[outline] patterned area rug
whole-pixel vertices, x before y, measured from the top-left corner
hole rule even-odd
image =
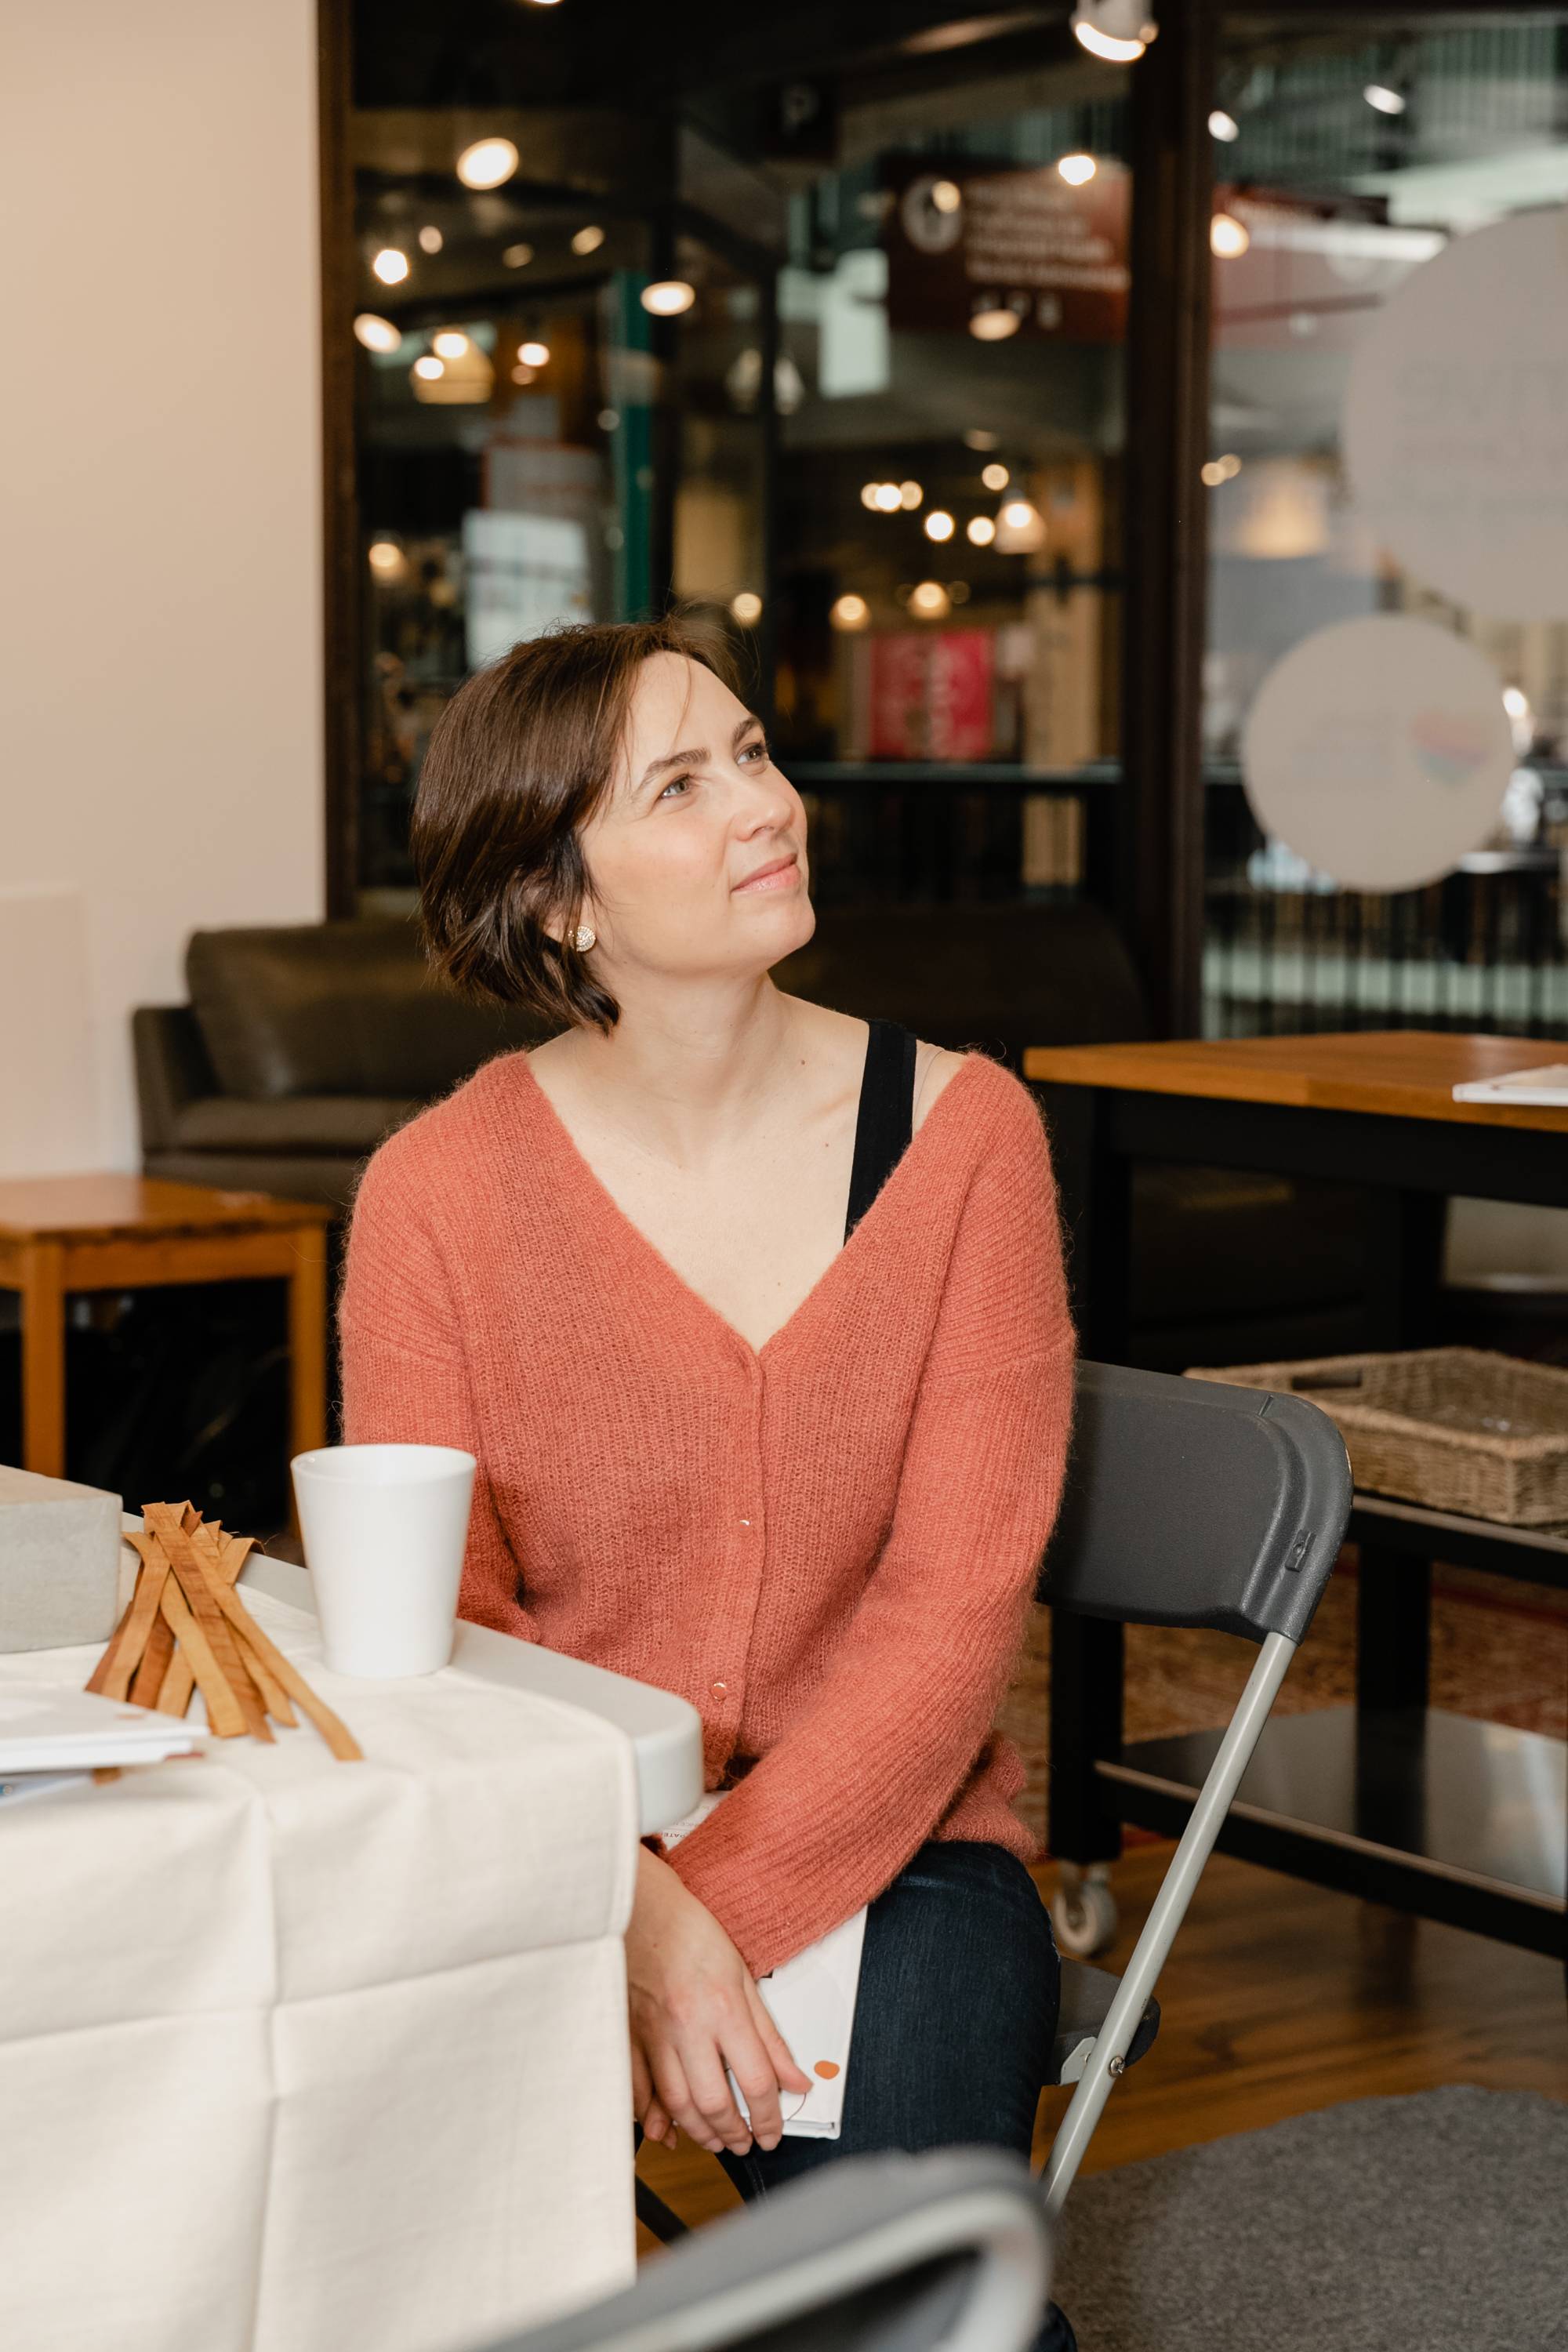
[[[1568,1738],[1568,1594],[1440,1567],[1434,1573],[1430,1697],[1436,1707],[1562,1738]],[[1134,1627],[1127,1639],[1125,1736],[1129,1742],[1218,1727],[1228,1719],[1256,1654],[1248,1643],[1207,1632]],[[1352,1553],[1334,1575],[1275,1707],[1291,1713],[1348,1703],[1353,1698],[1356,1587]],[[1018,1810],[1044,1839],[1050,1649],[1048,1611],[1036,1609],[1017,1673],[999,1721],[1020,1748],[1030,1780]]]

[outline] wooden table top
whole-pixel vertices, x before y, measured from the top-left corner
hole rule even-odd
[[[186,1233],[211,1235],[331,1222],[334,1212],[325,1204],[288,1200],[257,1192],[224,1191],[117,1172],[0,1181],[0,1237],[15,1242],[139,1237],[167,1238]]]
[[[1023,1075],[1032,1081],[1166,1094],[1542,1130],[1568,1137],[1568,1108],[1453,1101],[1452,1087],[1568,1059],[1568,1045],[1562,1041],[1404,1030],[1213,1041],[1185,1040],[1026,1049]]]

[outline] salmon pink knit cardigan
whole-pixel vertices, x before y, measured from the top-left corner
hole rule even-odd
[[[1073,1351],[1047,1141],[1034,1097],[1003,1065],[968,1052],[849,1238],[784,1325],[756,1349],[675,1272],[595,1175],[521,1053],[502,1055],[391,1137],[370,1159],[357,1192],[340,1306],[345,1442],[426,1442],[467,1448],[479,1463],[459,1607],[466,1617],[687,1696],[703,1717],[706,1786],[732,1791],[670,1854],[670,1865],[725,1928],[754,1978],[765,1975],[884,1890],[928,1837],[991,1841],[1032,1862],[1041,1849],[1010,1803],[1025,1784],[1016,1748],[994,1728],[1059,1498],[1071,1411]]]

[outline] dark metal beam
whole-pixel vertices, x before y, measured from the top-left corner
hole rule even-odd
[[[1141,971],[1155,1035],[1194,1034],[1199,1025],[1204,872],[1201,692],[1205,613],[1206,535],[1200,470],[1207,453],[1212,142],[1206,127],[1215,77],[1215,0],[1188,0],[1162,13],[1162,32],[1131,73],[1131,292],[1127,342],[1126,515],[1136,534],[1127,552],[1122,672],[1122,812],[1118,901],[1123,932]]]

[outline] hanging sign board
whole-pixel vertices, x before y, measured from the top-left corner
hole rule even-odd
[[[1124,336],[1128,284],[1128,175],[1121,166],[1101,162],[1088,184],[1071,187],[1052,166],[1022,168],[975,163],[971,158],[889,159],[885,181],[891,196],[882,231],[889,259],[889,318],[895,330],[964,332],[981,298],[1015,311],[1019,337],[1087,342],[1117,342]]]
[[[1359,341],[1350,374],[1342,422],[1342,448],[1358,507],[1397,562],[1422,584],[1488,617],[1521,621],[1568,618],[1568,209],[1554,207],[1515,216],[1456,240],[1409,277],[1382,307]]]
[[[1381,892],[1408,890],[1439,878],[1493,833],[1514,761],[1510,731],[1496,672],[1473,646],[1430,622],[1401,615],[1375,614],[1331,625],[1303,639],[1268,674],[1243,733],[1242,761],[1247,801],[1261,829],[1345,888]]]

